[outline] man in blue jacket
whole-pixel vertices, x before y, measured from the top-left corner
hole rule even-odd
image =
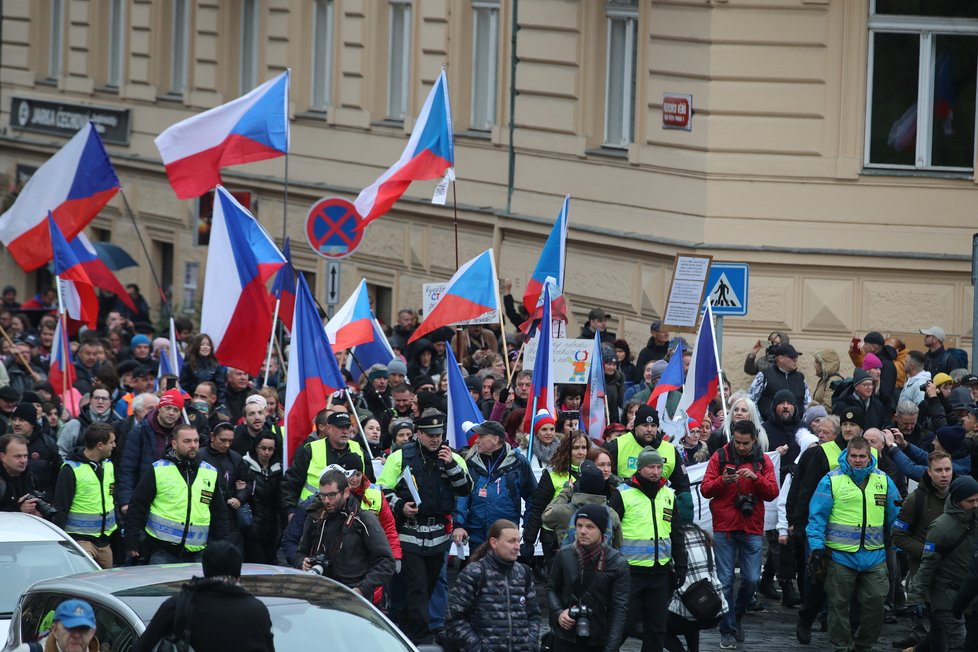
[[[808,524],[806,530],[812,552],[809,561],[809,573],[816,578],[823,578],[828,605],[828,632],[833,649],[869,652],[877,641],[883,624],[883,606],[889,589],[884,538],[898,515],[899,493],[893,481],[878,469],[868,441],[861,436],[853,438],[839,458],[839,467],[822,478],[810,503]],[[853,602],[860,604],[860,622],[855,634],[851,631],[850,608]]]
[[[127,511],[133,492],[143,475],[149,473],[155,460],[163,458],[169,446],[174,428],[181,422],[184,400],[179,390],[174,389],[164,392],[156,409],[148,413],[144,419],[136,424],[127,437],[119,471],[116,501],[123,513]]]

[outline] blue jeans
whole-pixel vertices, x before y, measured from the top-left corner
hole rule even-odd
[[[728,606],[728,611],[722,618],[718,628],[722,634],[735,632],[737,624],[746,612],[758,584],[761,570],[761,558],[763,535],[746,533],[741,531],[716,532],[714,536],[716,569]],[[738,552],[740,557],[740,585],[735,602],[734,597],[735,568],[737,564]]]
[[[447,570],[448,553],[446,550],[444,561],[436,583],[429,599],[428,607],[429,619],[429,626],[432,631],[436,631],[444,628],[444,622],[447,609],[448,593]]]

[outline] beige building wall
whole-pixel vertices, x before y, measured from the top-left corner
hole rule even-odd
[[[695,252],[751,265],[749,315],[725,322],[724,362],[736,387],[748,381],[739,371],[746,350],[773,330],[786,330],[803,352],[830,346],[843,353],[850,337],[874,329],[906,335],[935,322],[970,347],[971,327],[970,245],[976,202],[974,174],[899,174],[863,168],[869,29],[869,0],[656,1],[524,0],[519,6],[514,189],[507,213],[508,146],[512,0],[499,0],[494,125],[487,131],[472,130],[473,6],[471,0],[411,0],[406,117],[391,121],[387,108],[392,3],[387,0],[332,0],[328,107],[313,107],[316,2],[301,0],[188,0],[186,90],[172,89],[175,0],[6,0],[3,11],[0,75],[0,172],[12,176],[17,164],[39,166],[65,139],[11,128],[12,95],[130,108],[132,128],[129,146],[106,145],[157,269],[171,247],[173,292],[179,304],[187,262],[198,263],[198,304],[207,249],[194,244],[196,202],[175,199],[152,141],[166,126],[241,95],[243,12],[254,6],[257,27],[254,45],[258,82],[292,68],[288,226],[298,267],[316,273],[315,293],[324,297],[324,265],[307,244],[303,229],[307,208],[321,196],[352,197],[398,158],[440,65],[447,62],[456,138],[459,261],[493,246],[501,275],[515,279],[514,294],[520,294],[565,193],[572,194],[566,290],[578,323],[595,304],[612,312],[611,326],[638,350],[648,336],[648,321],[663,314],[675,253]],[[358,252],[343,262],[342,287],[347,294],[361,278],[390,292],[391,308],[420,305],[421,283],[450,277],[455,268],[453,209],[428,204],[434,182],[415,184],[389,214],[371,225]],[[610,14],[624,5],[635,17],[634,139],[623,149],[603,147]],[[254,192],[257,216],[277,239],[282,234],[284,158],[225,170],[226,186]],[[137,281],[151,297],[153,281],[120,196],[93,222],[143,264],[119,274],[123,282]],[[692,131],[662,129],[662,97],[665,92],[693,95]],[[125,7],[121,81],[107,86],[110,13],[118,3]],[[33,275],[23,275],[5,252],[0,255],[0,274],[28,294],[36,289]],[[60,72],[51,79],[52,13],[59,5],[63,13]]]

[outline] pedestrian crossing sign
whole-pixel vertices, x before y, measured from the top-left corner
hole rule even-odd
[[[749,269],[746,263],[737,263],[713,262],[710,267],[706,285],[707,290],[704,302],[704,310],[708,301],[712,303],[713,314],[717,316],[743,316],[747,315],[748,305]]]

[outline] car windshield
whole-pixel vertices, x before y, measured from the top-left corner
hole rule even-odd
[[[28,586],[40,580],[95,570],[98,566],[67,541],[46,541],[44,542],[0,542],[0,613],[9,617],[15,609],[18,599]]]
[[[394,628],[368,605],[337,585],[314,576],[288,575],[245,576],[241,577],[241,584],[268,607],[272,621],[276,648],[286,650],[316,649],[329,640],[331,652],[361,652],[365,649],[375,652],[403,652],[410,649]],[[148,623],[161,603],[168,597],[178,592],[184,580],[120,591],[114,594],[127,603],[144,623]]]

